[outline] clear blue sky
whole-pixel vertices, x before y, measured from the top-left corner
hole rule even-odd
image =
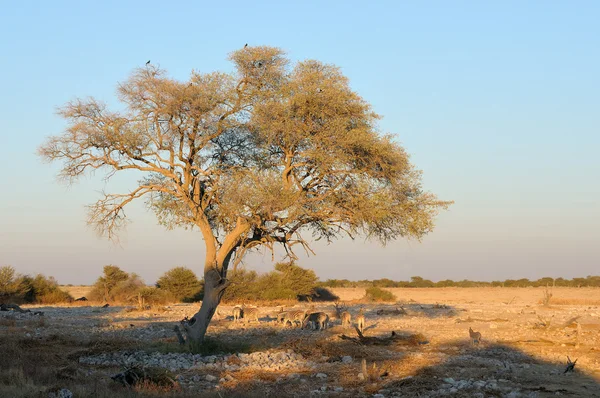
[[[0,13],[0,136],[0,265],[11,264],[21,272],[55,275],[62,283],[90,283],[100,274],[102,265],[112,263],[139,274],[149,283],[171,266],[186,265],[200,272],[204,251],[198,232],[164,231],[141,205],[128,211],[133,221],[119,247],[99,238],[85,226],[85,205],[94,202],[104,185],[98,175],[69,188],[55,182],[58,165],[46,166],[35,155],[36,148],[48,135],[60,133],[65,124],[55,113],[55,108],[76,97],[93,96],[115,105],[115,85],[149,59],[182,80],[194,69],[201,71],[230,70],[226,54],[247,44],[281,46],[293,60],[312,58],[340,66],[354,87],[383,117],[381,129],[396,133],[418,167],[424,171],[424,187],[457,203],[439,218],[437,230],[421,243],[400,241],[382,248],[373,243],[341,241],[331,246],[316,245],[317,256],[302,259],[301,265],[315,269],[321,278],[379,278],[407,279],[416,274],[430,279],[493,279],[600,274],[600,50],[600,3],[595,1],[451,1],[376,2],[373,6],[357,1],[247,2],[202,2],[108,1],[101,2],[57,1],[49,2],[8,2]],[[261,270],[271,269],[271,257],[267,255],[249,258],[248,267]],[[106,189],[123,189],[129,181],[120,179]]]

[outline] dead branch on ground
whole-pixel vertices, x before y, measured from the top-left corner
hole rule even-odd
[[[390,336],[386,337],[378,337],[364,336],[356,326],[354,327],[359,337],[352,337],[344,335],[339,336],[340,339],[350,341],[360,345],[410,345],[423,344],[426,340],[422,334],[399,334],[394,331],[392,331]]]

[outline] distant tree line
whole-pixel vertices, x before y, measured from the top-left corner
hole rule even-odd
[[[365,300],[374,301],[394,301],[395,297],[383,288],[465,287],[541,287],[548,286],[571,287],[600,287],[600,276],[590,276],[570,279],[545,277],[532,281],[526,278],[515,280],[496,281],[444,280],[436,282],[417,276],[411,277],[410,281],[395,281],[386,278],[374,280],[351,281],[347,279],[330,279],[320,282],[314,271],[303,268],[293,262],[282,262],[275,264],[273,271],[260,274],[256,271],[241,269],[229,271],[228,277],[232,284],[226,291],[222,301],[231,302],[289,300],[318,301],[331,301],[339,299],[328,288],[366,288]],[[204,280],[198,278],[191,269],[184,267],[175,267],[164,273],[153,286],[148,286],[137,274],[126,272],[114,265],[108,265],[103,268],[103,273],[95,282],[87,298],[91,301],[138,305],[142,306],[172,302],[197,302],[202,300],[204,291]],[[2,266],[0,270],[0,302],[31,303],[50,304],[74,301],[73,297],[61,289],[54,278],[38,274],[34,276],[18,274],[12,266]]]
[[[531,280],[524,278],[516,280],[512,279],[508,279],[503,281],[473,281],[469,280],[455,281],[449,279],[436,282],[417,276],[413,276],[410,281],[396,281],[386,278],[374,280],[367,280],[351,281],[347,279],[329,279],[325,281],[319,282],[319,286],[331,288],[367,288],[371,287],[388,288],[414,288],[437,287],[536,287],[549,286],[572,287],[600,287],[600,276],[588,276],[585,278],[575,278],[571,279],[546,277],[535,280]]]

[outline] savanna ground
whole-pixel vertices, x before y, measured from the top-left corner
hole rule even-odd
[[[65,387],[77,397],[137,397],[158,396],[181,397],[304,397],[308,396],[363,397],[378,396],[429,397],[440,396],[485,397],[549,396],[600,397],[600,288],[555,288],[549,307],[541,304],[544,288],[460,288],[390,289],[398,298],[398,303],[365,303],[360,301],[365,289],[351,289],[333,289],[355,318],[361,306],[366,314],[365,336],[389,337],[394,330],[402,339],[390,346],[368,346],[341,339],[341,335],[357,337],[356,330],[342,327],[331,303],[314,303],[316,310],[324,310],[332,316],[330,328],[323,331],[303,330],[277,325],[273,317],[281,307],[273,305],[260,305],[260,322],[232,322],[230,315],[234,303],[222,305],[210,328],[206,353],[191,355],[177,341],[173,326],[185,316],[193,316],[199,304],[178,304],[141,311],[135,308],[114,306],[102,309],[99,304],[87,303],[50,307],[24,306],[33,311],[44,311],[44,316],[0,311],[0,397],[44,397]],[[133,387],[126,387],[110,378],[134,365],[147,366],[147,374],[167,376],[175,382],[150,376]],[[469,326],[482,334],[482,343],[472,345],[469,336]],[[564,373],[567,357],[577,361],[574,372]],[[68,288],[75,298],[86,294],[85,287]],[[309,304],[289,302],[284,308],[308,309]],[[368,367],[365,373],[361,367],[364,358]],[[390,315],[381,314],[381,310],[391,310]]]

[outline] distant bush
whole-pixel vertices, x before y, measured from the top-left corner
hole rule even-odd
[[[184,267],[177,267],[168,271],[160,277],[156,283],[156,287],[159,289],[169,293],[175,300],[185,302],[192,302],[201,300],[202,296],[203,285],[192,270]]]
[[[96,282],[87,297],[93,301],[102,301],[114,303],[133,304],[137,304],[140,299],[140,294],[149,294],[146,289],[148,288],[140,277],[134,273],[130,274],[113,265],[108,265],[103,268],[103,274]],[[168,292],[161,292],[162,297],[168,297]],[[150,296],[155,297],[160,293],[156,293]]]
[[[371,287],[366,289],[365,295],[365,299],[369,301],[384,302],[390,302],[398,300],[395,295],[389,291],[376,287]]]
[[[21,303],[32,303],[53,304],[72,301],[73,299],[68,293],[60,289],[56,280],[52,277],[46,277],[41,274],[32,277],[28,275],[17,275],[13,267],[9,266],[0,267],[0,300]]]
[[[299,301],[322,302],[330,302],[339,301],[340,298],[327,288],[323,287],[316,287],[314,292],[312,295],[304,296],[299,296]]]
[[[317,293],[317,285],[318,279],[314,271],[302,268],[292,262],[290,263],[276,263],[274,271],[260,275],[254,271],[240,270],[233,271],[229,273],[228,278],[232,283],[225,291],[223,298],[224,301],[265,300],[269,301],[280,300],[312,299]]]

